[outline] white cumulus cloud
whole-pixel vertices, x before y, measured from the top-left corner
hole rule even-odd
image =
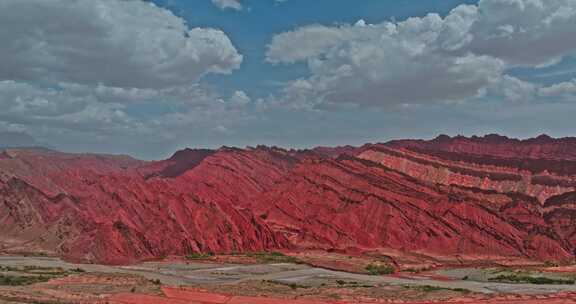
[[[576,0],[481,0],[478,5],[460,5],[444,17],[434,14],[406,19],[400,22],[386,22],[378,24],[368,24],[362,20],[353,25],[326,26],[320,25],[311,25],[275,35],[268,47],[267,60],[276,64],[307,63],[311,76],[291,81],[284,90],[283,101],[291,104],[321,107],[348,104],[372,106],[392,106],[438,102],[457,102],[478,97],[494,86],[510,85],[510,87],[497,89],[508,99],[516,101],[535,92],[535,88],[506,75],[508,69],[519,66],[537,68],[555,63],[565,56],[576,53]]]
[[[221,9],[227,9],[242,10],[243,7],[239,0],[212,0],[212,3]]]
[[[576,102],[576,79],[572,79],[572,80],[552,85],[541,89],[540,92],[541,95],[547,97],[563,97],[569,99]]]
[[[44,82],[65,82],[85,84],[99,83],[104,85],[117,87],[158,88],[171,86],[191,84],[205,73],[229,73],[238,68],[243,59],[224,32],[216,29],[202,28],[189,28],[184,21],[167,10],[140,0],[109,0],[87,1],[52,0],[2,0],[0,7],[0,80],[10,80]]]
[[[207,130],[220,126],[233,130],[234,123],[243,118],[252,101],[246,93],[239,91],[229,96],[222,96],[217,90],[200,84],[199,79],[208,73],[227,74],[239,68],[243,58],[223,31],[210,28],[191,28],[180,17],[147,1],[137,0],[100,0],[96,1],[44,0],[0,0],[0,125],[0,130],[32,135],[39,140],[39,144],[98,151],[104,147],[118,151],[159,142],[186,140]],[[154,145],[160,147],[170,148],[166,145]]]

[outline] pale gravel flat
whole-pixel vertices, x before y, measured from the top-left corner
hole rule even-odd
[[[178,286],[191,286],[201,284],[237,284],[248,281],[268,280],[289,283],[303,284],[308,283],[318,284],[323,281],[350,280],[364,284],[382,284],[416,286],[433,286],[443,288],[460,288],[479,293],[492,294],[496,293],[515,294],[548,294],[562,292],[576,292],[576,285],[544,285],[522,284],[510,284],[494,282],[481,282],[469,280],[441,281],[415,275],[410,278],[401,278],[390,276],[374,276],[335,271],[312,267],[304,265],[280,264],[244,265],[196,263],[164,263],[152,262],[131,266],[112,266],[88,264],[76,264],[68,263],[56,258],[40,257],[30,257],[0,256],[0,266],[27,266],[60,267],[67,269],[80,268],[89,272],[130,274],[139,275],[152,280],[158,279],[164,284]],[[461,277],[474,270],[454,270],[444,273],[455,278]]]

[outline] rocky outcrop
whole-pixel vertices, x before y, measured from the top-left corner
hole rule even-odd
[[[545,202],[544,217],[547,224],[552,227],[559,236],[559,238],[565,242],[565,247],[573,249],[573,253],[576,257],[576,249],[574,245],[576,242],[576,192],[570,192],[549,199]]]
[[[422,149],[432,151],[439,151],[460,153],[474,155],[513,159],[521,158],[542,160],[540,159],[560,160],[564,161],[568,160],[572,161],[576,160],[576,137],[570,137],[555,139],[545,135],[541,135],[535,138],[523,140],[515,139],[495,134],[491,134],[481,137],[476,136],[468,137],[460,136],[452,137],[441,135],[434,139],[429,141],[421,140],[404,140],[392,141],[386,144],[393,147],[402,147]]]
[[[576,168],[572,171],[568,171],[572,163],[568,160],[565,167],[558,161],[549,161],[562,169],[561,173],[553,170],[554,166],[542,167],[540,171],[534,169],[541,166],[540,162],[547,162],[539,160],[529,160],[521,158],[513,159],[500,159],[487,156],[482,158],[465,154],[449,153],[441,153],[420,149],[416,151],[412,148],[392,148],[385,145],[371,145],[364,148],[358,157],[375,162],[394,169],[421,180],[437,184],[466,186],[486,190],[493,190],[504,193],[511,192],[517,192],[536,197],[543,202],[549,197],[576,190]]]

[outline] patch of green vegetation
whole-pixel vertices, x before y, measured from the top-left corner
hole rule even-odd
[[[203,253],[192,253],[194,254],[187,255],[185,258],[188,260],[205,260],[210,258],[214,256],[214,254],[212,253],[205,254]]]
[[[485,270],[487,274],[498,275],[507,275],[512,274],[518,276],[529,276],[531,275],[531,271],[526,269],[518,269],[507,267],[498,267],[494,268],[490,268]]]
[[[336,283],[340,286],[350,288],[370,288],[374,287],[374,286],[366,284],[361,284],[355,281],[351,281],[337,280]]]
[[[423,292],[428,292],[441,291],[446,289],[444,288],[438,287],[436,286],[427,285],[423,286],[419,286],[412,288]]]
[[[64,269],[60,267],[52,267],[34,266],[24,266],[23,270],[24,269],[26,271],[57,271],[61,272],[65,270]]]
[[[450,290],[463,293],[467,293],[466,294],[471,292],[470,290],[462,288],[454,288],[450,289]]]
[[[37,283],[46,282],[53,278],[54,277],[46,276],[24,276],[4,275],[0,275],[0,286],[18,286],[31,285]]]
[[[84,273],[87,272],[83,269],[80,268],[77,268],[69,270],[72,272],[80,273]]]
[[[0,271],[6,272],[10,271],[11,272],[16,272],[23,271],[19,268],[10,266],[0,266]]]
[[[59,276],[63,276],[68,275],[74,273],[85,273],[85,269],[77,268],[67,270],[60,267],[52,267],[30,266],[19,267],[7,266],[0,266],[0,272],[18,272],[28,274],[38,275]]]
[[[395,268],[392,266],[388,264],[370,264],[365,267],[365,270],[371,275],[383,275],[392,274],[395,272]]]
[[[0,274],[0,285],[9,286],[23,286],[37,283],[46,282],[52,279],[63,277],[73,274],[86,272],[84,270],[79,268],[67,270],[60,267],[23,266],[23,267],[4,266],[0,266],[0,272],[5,272]],[[6,272],[11,273],[17,273],[15,274],[6,274]]]
[[[286,286],[292,289],[292,290],[301,289],[305,289],[310,287],[308,286],[302,285],[295,283],[283,282],[279,281],[267,280],[262,281],[265,283],[277,285]]]
[[[466,294],[472,292],[468,290],[461,288],[447,288],[435,286],[428,285],[425,285],[421,286],[403,286],[406,288],[417,290],[419,291],[428,293],[429,292],[448,291],[452,291]]]
[[[217,272],[211,272],[212,275],[223,276],[235,276],[239,275],[237,273],[225,272],[219,271],[215,271]]]
[[[56,276],[64,276],[69,274],[68,271],[60,267],[50,267],[30,266],[26,266],[21,270],[18,271],[23,272],[29,274],[41,275]]]
[[[487,273],[492,274],[496,274],[505,272],[509,272],[510,270],[511,269],[504,268],[498,267],[500,268],[490,268],[485,270]]]
[[[545,263],[544,261],[544,266],[547,267],[559,267],[560,265],[561,264],[551,261],[546,261]]]
[[[255,259],[260,263],[272,264],[277,263],[288,263],[297,264],[301,262],[297,259],[297,258],[289,256],[287,256],[279,252],[260,252],[256,253],[251,253],[247,254],[247,256]]]
[[[19,252],[17,253],[13,253],[19,255],[26,257],[47,257],[48,255],[48,253],[44,252]]]
[[[576,280],[572,279],[564,279],[541,277],[535,277],[526,275],[512,274],[507,275],[500,275],[496,277],[488,279],[491,281],[512,283],[525,283],[541,285],[574,285],[576,282]]]
[[[294,283],[288,283],[290,284],[286,284],[292,289],[295,290],[301,288],[308,288],[308,286],[306,286]]]

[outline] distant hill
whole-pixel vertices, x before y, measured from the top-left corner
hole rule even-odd
[[[5,131],[0,133],[0,150],[11,148],[27,148],[25,147],[33,148],[38,146],[38,144],[34,138],[28,134],[23,132],[11,132]]]

